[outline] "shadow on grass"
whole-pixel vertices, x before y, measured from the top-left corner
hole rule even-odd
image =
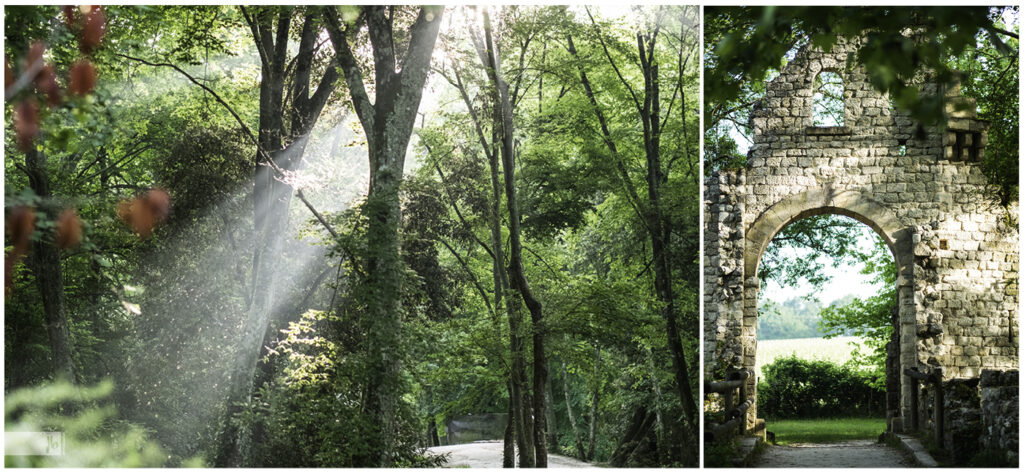
[[[829,443],[860,439],[877,439],[886,429],[885,418],[839,418],[835,419],[803,419],[767,420],[766,429],[775,434],[775,443],[782,445],[798,443]]]

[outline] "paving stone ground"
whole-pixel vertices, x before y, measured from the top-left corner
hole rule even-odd
[[[783,468],[802,467],[859,468],[911,467],[903,453],[887,445],[871,440],[855,440],[834,443],[818,444],[793,444],[785,446],[768,446],[759,458],[757,467]]]
[[[499,442],[478,442],[476,443],[431,447],[427,452],[436,454],[445,453],[449,455],[447,467],[502,468],[502,456],[503,444]],[[580,468],[593,467],[594,465],[568,457],[554,454],[548,454],[548,468]]]

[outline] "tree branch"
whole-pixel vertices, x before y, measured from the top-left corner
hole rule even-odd
[[[374,118],[374,104],[370,101],[365,88],[361,71],[348,44],[348,28],[342,30],[336,9],[331,5],[324,9],[325,26],[335,50],[336,57],[343,71],[354,108],[364,130],[373,130]]]
[[[386,88],[388,83],[396,77],[396,61],[395,56],[392,23],[385,15],[385,6],[371,6],[366,8],[366,18],[369,29],[369,38],[371,43],[374,60],[375,82],[379,88]]]
[[[605,55],[607,59],[620,81],[625,87],[630,94],[637,110],[641,112],[642,108],[639,99],[631,85],[624,78],[611,55],[603,38],[600,29],[587,6],[585,9],[597,34],[596,35]]]
[[[438,241],[447,248],[450,253],[456,258],[465,272],[469,277],[472,283],[477,290],[485,304],[489,313],[493,317],[495,313],[490,301],[485,290],[479,282],[474,274],[468,265],[463,259],[445,239],[439,236]]]
[[[1019,39],[1019,35],[1015,33],[993,26],[988,27],[988,29],[996,33],[1016,39]]]
[[[155,63],[142,59],[118,53],[116,55],[154,67],[169,67],[175,70],[209,93],[231,114],[245,133],[256,146],[259,155],[265,159],[269,165],[282,177],[286,175],[284,170],[279,167],[264,149],[260,145],[258,140],[231,106],[213,90],[196,79],[176,65],[168,63]],[[296,188],[296,193],[300,199],[307,207],[329,231],[333,236],[337,238],[337,234],[333,229],[304,197],[301,189]]]
[[[338,234],[330,224],[326,220],[311,204],[305,197],[303,191],[300,189],[296,188],[296,195],[306,206],[311,212],[335,239],[339,238]]]
[[[253,35],[256,46],[261,60],[261,64],[265,65],[269,65],[271,62],[269,55],[266,50],[261,31],[254,15],[250,15],[245,6],[239,6],[240,9]]]

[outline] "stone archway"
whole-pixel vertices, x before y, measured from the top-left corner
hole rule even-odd
[[[868,226],[884,240],[892,255],[897,267],[897,296],[912,298],[914,273],[913,232],[888,207],[855,190],[838,191],[830,187],[823,187],[795,194],[782,199],[766,210],[748,227],[744,237],[744,296],[750,296],[753,305],[744,305],[742,333],[749,337],[743,339],[743,355],[753,355],[756,364],[757,347],[758,297],[760,290],[760,281],[757,277],[761,259],[771,240],[786,226],[801,219],[817,215],[832,214],[850,217]],[[900,327],[916,327],[916,315],[912,306],[898,308]],[[916,348],[917,331],[899,331],[900,339],[897,348]],[[901,353],[897,373],[917,365],[915,352]],[[910,407],[910,390],[906,387],[899,389],[900,407]],[[888,414],[889,426],[900,424],[901,414]],[[747,391],[757,391],[753,381]]]
[[[760,259],[772,238],[787,225],[802,218],[823,214],[839,214],[858,220],[871,228],[881,236],[892,252],[898,267],[904,269],[913,264],[912,249],[905,240],[910,236],[906,227],[886,206],[855,190],[844,190],[838,191],[830,187],[824,187],[798,193],[780,200],[760,215],[745,232],[745,278],[756,276]]]
[[[919,128],[909,118],[892,109],[887,97],[872,88],[863,69],[845,59],[856,51],[858,39],[841,39],[828,53],[806,45],[767,86],[765,97],[756,103],[751,117],[753,140],[745,168],[715,172],[705,181],[704,282],[704,378],[719,379],[727,369],[754,368],[757,343],[757,270],[762,253],[776,233],[792,221],[815,214],[832,213],[849,216],[870,226],[884,238],[897,261],[900,366],[925,371],[942,369],[944,383],[980,377],[983,370],[1005,371],[1018,369],[1019,337],[1016,333],[1018,292],[1017,203],[1004,209],[986,196],[987,180],[980,166],[987,140],[987,122],[977,119],[974,104],[956,89],[943,90],[933,83],[918,84],[924,94],[944,94],[969,107],[951,110],[944,126]],[[822,70],[836,70],[844,80],[844,127],[817,127],[812,124],[813,79]],[[891,419],[893,430],[902,431],[902,419],[910,416],[909,378],[901,376],[900,410]],[[748,414],[748,427],[754,424],[756,409]],[[920,407],[928,407],[923,394]]]

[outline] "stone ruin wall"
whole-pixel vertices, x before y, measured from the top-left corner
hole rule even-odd
[[[898,230],[887,237],[901,267],[898,283],[901,329],[901,367],[917,366],[922,372],[942,366],[944,379],[979,377],[983,369],[1016,369],[1018,365],[1018,246],[1016,202],[1007,211],[985,194],[987,183],[979,162],[984,155],[987,123],[977,119],[972,103],[967,111],[948,110],[950,118],[945,129],[927,128],[921,137],[909,118],[893,110],[885,96],[872,88],[863,69],[847,59],[855,50],[856,42],[841,40],[828,54],[805,46],[768,86],[765,97],[755,105],[752,121],[754,138],[745,169],[716,172],[705,181],[705,377],[717,377],[725,367],[753,367],[756,352],[757,294],[760,284],[754,271],[764,247],[778,229],[768,235],[752,235],[755,224],[784,216],[796,218],[825,211],[855,216],[880,231]],[[813,80],[822,71],[838,72],[844,83],[845,119],[842,127],[812,127]],[[959,90],[939,91],[935,85],[923,84],[922,91],[958,96]]]
[[[944,444],[953,462],[959,466],[967,465],[980,453],[987,451],[990,458],[995,454],[1005,459],[1001,463],[1012,464],[1014,460],[1019,458],[1019,370],[982,370],[980,378],[952,379],[943,383],[945,421]],[[921,417],[929,417],[930,407],[922,411]]]

